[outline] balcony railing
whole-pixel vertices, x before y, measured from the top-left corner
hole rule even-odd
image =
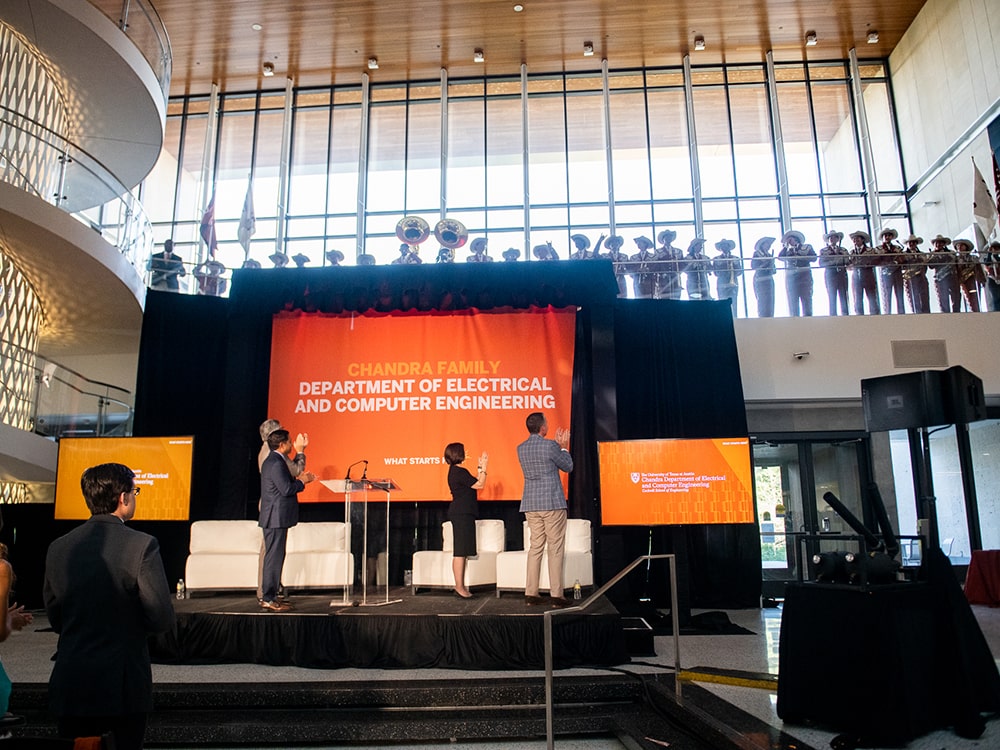
[[[910,278],[901,275],[900,297],[893,286],[885,287],[880,266],[870,266],[874,271],[874,286],[868,283],[869,295],[860,287],[851,267],[846,268],[846,306],[837,305],[835,313],[830,303],[832,294],[826,278],[827,269],[814,265],[804,268],[789,269],[781,266],[780,259],[770,275],[757,277],[758,271],[752,267],[752,259],[733,257],[737,269],[719,273],[712,270],[689,270],[683,261],[644,261],[624,260],[612,263],[624,298],[673,299],[695,301],[720,299],[727,290],[720,280],[727,279],[737,318],[791,317],[793,300],[789,293],[789,285],[809,297],[812,316],[857,315],[858,294],[862,296],[863,314],[916,313],[922,283],[926,285],[926,313],[994,311],[990,293],[985,284],[970,284],[964,292],[960,284],[955,297],[950,300],[956,307],[944,311],[936,286],[936,278],[942,265],[929,253],[920,253],[916,276],[912,264],[898,264],[900,269],[906,269]],[[214,270],[182,260],[186,275],[177,279],[177,289],[168,289],[162,285],[152,287],[180,293],[228,296],[233,269],[219,264]],[[895,265],[896,259],[912,260],[913,255],[883,256],[883,260]],[[516,261],[520,263],[533,262],[581,263],[590,261],[561,259],[557,261]],[[984,270],[983,277],[994,278],[1000,271],[998,267],[993,271]],[[765,297],[770,294],[772,315],[767,314]],[[987,270],[987,263],[973,255],[980,267]],[[151,284],[151,275],[146,267],[146,282]],[[324,266],[333,274],[338,267]],[[886,300],[892,296],[891,307]],[[902,308],[896,304],[903,299]]]
[[[28,413],[27,427],[33,432],[50,438],[90,436],[126,436],[131,434],[133,412],[132,395],[128,390],[92,379],[58,363],[35,354],[9,341],[0,340],[0,352],[5,360],[16,369],[20,388],[8,383],[0,383],[6,397],[15,413]]]
[[[159,83],[165,105],[168,99],[172,70],[172,53],[168,35],[165,27],[156,10],[148,0],[91,0],[91,3],[116,24],[121,31],[131,40],[150,65]]]
[[[120,250],[141,276],[145,274],[153,243],[152,227],[139,200],[106,168],[95,158],[79,147],[41,124],[30,120],[8,108],[0,107],[0,179],[65,211],[101,235],[106,241]],[[63,189],[69,178],[76,186],[84,186],[89,195],[99,196],[92,204],[96,207],[75,211],[71,207],[80,201],[68,200]]]

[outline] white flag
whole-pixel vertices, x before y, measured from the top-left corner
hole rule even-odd
[[[250,250],[250,240],[252,236],[256,231],[252,189],[252,179],[248,183],[248,187],[238,228],[238,240],[245,252],[245,255],[248,259]]]
[[[998,220],[997,208],[982,174],[973,160],[975,186],[974,184],[973,213],[974,222],[981,232],[983,238],[989,238],[993,232]]]

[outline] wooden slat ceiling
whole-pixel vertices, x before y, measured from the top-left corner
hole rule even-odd
[[[530,73],[595,71],[606,57],[612,70],[679,65],[689,52],[694,65],[761,61],[770,49],[777,61],[845,59],[853,46],[861,57],[887,57],[923,5],[925,0],[585,0],[520,0],[524,10],[516,13],[514,0],[153,0],[170,36],[173,58],[172,95],[208,93],[213,82],[224,92],[282,88],[287,77],[298,87],[356,84],[367,71],[373,83],[439,79],[443,67],[451,78],[518,75],[523,62]],[[116,19],[122,0],[91,0]],[[275,77],[267,80],[260,74],[265,60],[274,64]],[[810,48],[804,44],[807,32],[816,32],[818,44]],[[701,35],[707,48],[695,53],[692,40]],[[594,57],[583,57],[584,42],[594,44]],[[472,62],[476,48],[484,51],[485,63]],[[380,69],[368,72],[368,58],[377,57]],[[877,30],[879,43],[867,44],[867,34]]]

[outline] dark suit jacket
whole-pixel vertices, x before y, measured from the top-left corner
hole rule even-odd
[[[113,515],[98,515],[51,543],[47,554],[43,597],[50,624],[59,635],[56,659],[49,685],[50,710],[58,716],[118,715],[152,710],[152,681],[147,635],[168,630],[176,618],[156,538],[129,528]]]
[[[289,528],[297,525],[299,514],[297,493],[304,489],[304,484],[299,479],[293,479],[285,458],[281,453],[272,450],[261,466],[261,498],[259,526],[263,528]]]

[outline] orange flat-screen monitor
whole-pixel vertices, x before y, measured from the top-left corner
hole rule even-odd
[[[62,438],[59,442],[55,499],[55,519],[60,520],[84,520],[91,517],[80,488],[80,478],[87,468],[104,463],[121,463],[132,469],[135,474],[135,485],[140,488],[134,521],[185,521],[189,519],[193,449],[193,436],[169,437],[87,438]]]
[[[752,493],[752,474],[748,437],[703,439],[661,439],[598,442],[601,519],[603,525],[656,525],[754,523],[755,515]]]

